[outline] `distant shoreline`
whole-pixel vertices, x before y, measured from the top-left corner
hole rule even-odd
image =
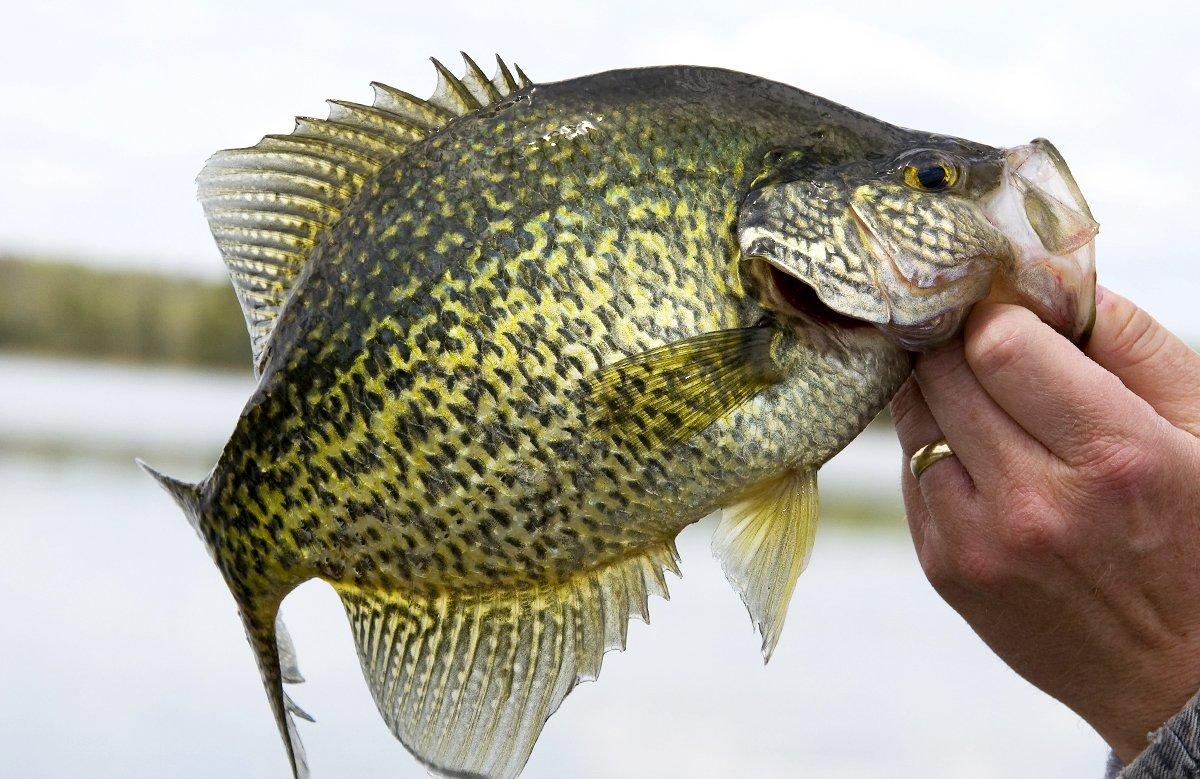
[[[133,364],[158,364],[227,369],[246,369],[251,361],[244,321],[229,283],[130,270],[106,269],[69,262],[37,260],[0,254],[0,350],[27,354],[109,360]]]

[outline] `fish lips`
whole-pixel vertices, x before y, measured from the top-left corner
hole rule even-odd
[[[1085,343],[1095,322],[1095,238],[1100,228],[1063,158],[1050,141],[1037,139],[1027,145],[1007,150],[1001,184],[983,201],[982,212],[989,222],[1007,237],[1011,248],[1011,261],[1001,265],[988,299],[1025,305],[1055,329],[1077,343]]]

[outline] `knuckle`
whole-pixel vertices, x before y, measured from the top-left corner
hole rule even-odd
[[[1016,322],[1005,319],[995,321],[974,333],[965,346],[966,359],[973,369],[985,373],[996,373],[1012,367],[1026,351],[1028,340],[1027,332]]]
[[[1011,567],[1006,563],[1006,555],[982,544],[943,549],[939,555],[921,559],[922,567],[932,587],[944,598],[948,599],[957,593],[999,590],[1012,581]]]
[[[1015,555],[1040,557],[1057,555],[1063,553],[1067,545],[1066,527],[1057,515],[1051,512],[1047,506],[1032,505],[1013,515],[1005,525],[1004,540],[1006,548]]]
[[[956,582],[951,570],[942,557],[929,555],[921,559],[922,567],[927,579],[934,590],[944,598],[954,591]]]
[[[1109,348],[1110,353],[1127,367],[1143,362],[1159,352],[1167,341],[1167,332],[1144,310],[1126,300],[1117,315],[1119,317]]]

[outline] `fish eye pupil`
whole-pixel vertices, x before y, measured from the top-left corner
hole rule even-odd
[[[946,185],[947,181],[947,172],[944,166],[940,164],[928,164],[918,166],[916,174],[917,179],[922,187],[926,189],[939,189]]]
[[[903,181],[912,188],[924,191],[941,191],[954,186],[958,182],[960,170],[956,164],[936,156],[930,156],[914,160],[905,165],[903,169]]]

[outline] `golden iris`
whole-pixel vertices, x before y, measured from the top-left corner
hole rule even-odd
[[[926,191],[939,191],[944,190],[954,185],[959,177],[958,167],[952,163],[944,160],[922,160],[908,163],[904,169],[903,176],[905,184],[916,189]]]

